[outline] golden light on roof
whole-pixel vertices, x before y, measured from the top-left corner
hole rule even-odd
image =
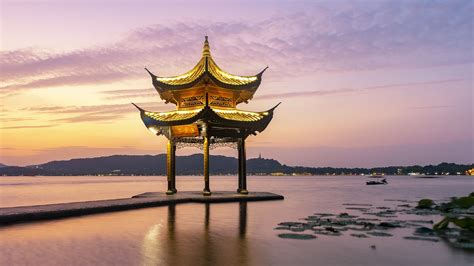
[[[269,114],[266,111],[267,114],[257,112],[253,112],[240,110],[233,109],[235,110],[233,110],[213,109],[214,112],[221,117],[225,119],[237,121],[248,122],[255,122],[260,120],[265,116]]]
[[[157,120],[164,121],[176,121],[190,118],[194,116],[202,110],[200,109],[194,109],[190,110],[177,110],[166,112],[151,112],[145,111],[144,114],[149,117]]]
[[[220,117],[224,119],[235,121],[246,122],[254,122],[259,121],[270,114],[267,112],[255,112],[232,109],[231,110],[225,109],[215,108],[211,108],[214,113]],[[155,120],[166,122],[183,120],[185,119],[189,119],[193,117],[204,109],[200,108],[199,109],[183,110],[178,110],[166,112],[151,112],[145,111],[144,114],[149,117]]]
[[[189,84],[201,77],[206,71],[219,81],[226,84],[239,86],[240,85],[245,85],[249,84],[258,80],[258,76],[243,76],[235,75],[228,73],[219,68],[211,56],[209,43],[206,35],[206,37],[203,48],[202,56],[198,63],[189,71],[184,74],[176,76],[170,77],[156,77],[156,80],[165,84],[170,85],[176,85],[174,86]]]
[[[222,82],[234,85],[243,85],[248,84],[257,80],[257,76],[239,76],[228,73],[219,68],[212,58],[209,61],[209,66],[208,64],[209,71],[215,78]]]
[[[181,75],[170,77],[156,77],[156,81],[157,80],[166,84],[173,85],[178,85],[187,84],[195,80],[201,76],[205,71],[205,60],[203,57],[194,68],[187,72]]]

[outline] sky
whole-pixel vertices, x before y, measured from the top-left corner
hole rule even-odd
[[[473,89],[473,13],[474,1],[171,1],[53,0],[21,1],[1,0],[0,71],[0,162],[9,165],[29,165],[64,159],[122,154],[157,154],[166,152],[165,138],[155,136],[147,131],[131,101],[150,111],[174,110],[175,106],[161,101],[144,67],[161,76],[179,75],[191,69],[200,58],[204,37],[208,34],[213,58],[225,71],[239,75],[253,75],[269,65],[253,101],[238,105],[239,110],[264,111],[281,102],[270,125],[263,133],[247,138],[247,157],[275,158],[286,165],[352,167],[369,167],[395,165],[436,164],[443,162],[470,163],[474,162]],[[211,154],[237,156],[237,151],[227,148],[211,150]],[[177,156],[198,153],[199,149],[186,148],[177,150]]]

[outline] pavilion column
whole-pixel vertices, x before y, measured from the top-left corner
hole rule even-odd
[[[171,149],[172,153],[171,159],[172,165],[171,163],[172,177],[172,189],[173,193],[177,193],[176,184],[176,144],[173,140],[173,144]]]
[[[203,195],[206,196],[210,196],[211,194],[209,183],[209,138],[206,133],[206,136],[204,136],[203,150],[204,156],[204,176],[205,186],[203,191]]]
[[[175,163],[175,145],[173,140],[169,138],[167,145],[167,174],[167,178],[168,188],[166,193],[167,195],[171,195],[175,193],[176,192],[175,185],[175,167],[174,169]]]
[[[242,167],[241,169],[242,163],[242,148],[241,150],[242,143],[242,139],[239,138],[237,142],[238,160],[238,186],[237,193],[240,193],[242,189]]]
[[[247,187],[246,163],[246,155],[245,142],[245,138],[240,138],[238,142],[238,147],[239,153],[238,151],[239,157],[239,187],[238,192],[241,194],[248,194]]]

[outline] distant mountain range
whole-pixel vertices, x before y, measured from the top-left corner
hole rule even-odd
[[[43,164],[24,167],[0,165],[0,175],[7,176],[21,176],[50,175],[54,176],[71,175],[166,175],[166,153],[156,155],[119,155],[91,158],[84,158],[50,162]],[[371,168],[347,168],[287,166],[273,159],[254,158],[247,160],[247,171],[249,175],[288,175],[293,174],[304,175],[361,174],[382,173],[393,175],[397,174],[422,173],[431,175],[436,174],[464,174],[469,169],[473,168],[473,164],[465,165],[450,163],[442,163],[438,165],[418,166],[398,166]],[[203,171],[203,154],[198,154],[186,156],[177,156],[176,161],[177,175],[201,175]],[[210,174],[215,175],[236,175],[238,170],[238,162],[237,158],[224,156],[210,155]]]

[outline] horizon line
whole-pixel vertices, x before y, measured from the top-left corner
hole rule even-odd
[[[293,165],[289,165],[282,163],[278,160],[273,158],[266,158],[262,156],[250,158],[246,160],[255,159],[267,159],[274,160],[285,166],[294,167],[317,168],[338,168],[355,169],[359,168],[364,169],[385,168],[392,167],[402,167],[425,166],[436,166],[445,163],[449,164],[468,165],[474,165],[474,162],[468,163],[447,162],[445,161],[437,163],[422,164],[400,165],[376,166],[366,167],[362,167],[358,166],[354,167],[345,166],[341,167],[333,166],[311,166]],[[53,162],[66,161],[85,159],[92,159],[109,157],[118,156],[157,156],[162,155],[166,156],[166,153],[159,153],[155,154],[118,154],[108,155],[89,157],[81,157],[66,159],[61,159],[48,161],[43,163],[27,165],[22,166],[16,165],[10,165],[4,164],[0,162],[5,167],[28,167],[37,166]],[[203,156],[203,153],[194,153],[187,155],[176,155],[176,157],[188,157],[198,155]],[[218,155],[209,155],[214,157],[218,156],[237,159],[237,157],[224,155]]]

